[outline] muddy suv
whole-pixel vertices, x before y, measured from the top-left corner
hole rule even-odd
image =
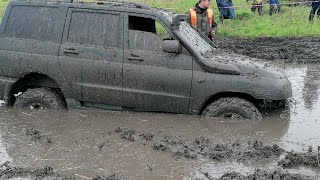
[[[7,7],[0,28],[0,98],[4,100],[7,106],[39,108],[47,108],[86,107],[128,110],[155,111],[188,114],[203,114],[209,116],[261,119],[260,108],[281,106],[285,100],[291,96],[291,84],[281,71],[265,63],[255,62],[247,58],[234,57],[215,48],[209,39],[196,31],[185,21],[185,15],[179,15],[162,10],[135,3],[102,2],[94,3],[54,2],[35,0],[12,0]]]

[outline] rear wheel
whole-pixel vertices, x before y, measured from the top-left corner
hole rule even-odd
[[[14,104],[14,107],[22,108],[37,109],[61,109],[66,107],[65,104],[62,99],[61,96],[52,90],[47,88],[36,88],[32,89],[28,89],[27,91],[16,97],[16,100]]]
[[[215,117],[230,118],[237,119],[235,118],[242,119],[252,119],[261,120],[262,118],[261,114],[257,108],[250,102],[246,100],[240,98],[232,97],[227,97],[225,98],[221,98],[213,102],[205,108],[205,109],[202,114],[206,116]]]

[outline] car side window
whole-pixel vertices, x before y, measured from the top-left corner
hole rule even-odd
[[[117,14],[110,14],[99,12],[74,11],[72,14],[69,30],[68,38],[68,42],[81,44],[88,45],[92,45],[110,47],[119,47],[120,31],[119,25],[120,21],[120,16]]]
[[[4,35],[9,37],[40,40],[47,41],[59,41],[54,35],[58,33],[60,29],[58,25],[59,21],[58,14],[59,16],[59,9],[54,7],[47,7],[25,6],[14,6],[11,11],[7,22],[5,26],[5,30]]]
[[[155,20],[150,18],[139,17],[133,16],[129,16],[129,48],[131,49],[135,49],[153,51],[161,51],[163,40],[167,39],[171,39],[170,35],[167,31],[162,25],[162,24]]]

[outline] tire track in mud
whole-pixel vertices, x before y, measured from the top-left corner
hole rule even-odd
[[[273,158],[280,158],[281,155],[285,155],[285,158],[278,161],[279,170],[269,171],[262,169],[258,169],[252,174],[245,176],[236,172],[230,172],[223,175],[220,179],[223,180],[230,180],[235,179],[239,180],[260,179],[284,180],[288,179],[305,180],[313,179],[314,178],[298,174],[291,174],[281,169],[284,168],[289,168],[301,166],[306,166],[316,168],[320,168],[319,158],[320,160],[320,146],[316,152],[311,149],[306,153],[302,153],[288,152],[286,151],[276,144],[269,145],[265,145],[261,142],[256,140],[252,142],[250,141],[246,144],[241,143],[238,141],[221,144],[215,144],[205,137],[201,137],[189,142],[178,137],[174,136],[162,136],[158,134],[148,133],[141,133],[133,129],[127,128],[117,127],[114,132],[119,135],[120,138],[130,141],[143,142],[145,146],[147,141],[151,142],[151,146],[154,150],[171,153],[173,158],[180,158],[197,159],[206,158],[218,162],[233,161],[240,162],[244,162],[248,160],[265,160]],[[209,173],[204,173],[207,179],[211,180]]]
[[[272,170],[258,169],[248,175],[244,175],[236,172],[227,172],[218,179],[225,180],[242,180],[261,179],[284,180],[289,179],[304,180],[315,179],[310,177],[299,174],[293,174],[281,169],[304,165],[313,167],[320,168],[319,160],[320,156],[320,147],[314,151],[311,147],[307,153],[301,153],[287,152],[276,144],[270,145],[265,145],[259,141],[250,141],[246,143],[241,143],[238,141],[215,144],[205,137],[199,137],[192,141],[184,140],[177,136],[162,135],[161,132],[155,133],[150,132],[142,133],[134,129],[120,127],[116,127],[113,132],[107,132],[111,135],[114,134],[127,141],[151,145],[150,148],[162,152],[170,153],[173,158],[179,158],[198,159],[205,158],[217,162],[225,162],[229,161],[242,162],[249,160],[267,160],[273,158],[280,158],[280,155],[286,154],[285,158],[278,162],[279,168],[278,170]],[[36,169],[17,167],[7,161],[6,163],[0,166],[0,179],[20,178],[43,179],[72,180],[77,178],[74,177],[68,177],[55,172],[52,167],[46,166],[43,168]],[[35,136],[41,139],[46,136],[39,136],[46,133],[33,128],[26,131],[26,135],[31,137]],[[122,180],[120,176],[114,174],[109,176],[101,176],[97,175],[91,179],[95,180]],[[207,179],[211,180],[213,179],[208,172],[201,172]],[[48,143],[44,141],[38,141],[42,143]],[[33,142],[33,137],[29,139]]]
[[[246,55],[246,56],[273,61],[274,60],[281,60],[288,63],[294,62],[299,63],[305,64],[312,63],[320,63],[320,38],[311,37],[291,38],[262,37],[260,38],[239,38],[231,37],[229,38],[217,38],[217,43],[220,48],[229,52]]]

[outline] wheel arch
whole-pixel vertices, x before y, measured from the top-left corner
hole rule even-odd
[[[203,114],[202,113],[208,105],[209,105],[213,102],[221,98],[228,97],[235,97],[239,98],[244,99],[252,103],[257,107],[258,107],[259,100],[255,99],[254,97],[250,95],[245,93],[235,92],[220,92],[215,94],[214,94],[208,98],[202,106],[201,107],[201,111],[200,109],[199,114]]]
[[[17,81],[13,84],[10,90],[9,94],[9,98],[8,105],[12,107],[16,99],[14,95],[19,93],[20,92],[24,92],[28,89],[30,88],[43,87],[49,88],[54,90],[60,95],[64,102],[66,101],[63,93],[61,90],[59,85],[56,80],[49,76],[44,74],[33,72],[34,73],[30,73],[23,76]]]

